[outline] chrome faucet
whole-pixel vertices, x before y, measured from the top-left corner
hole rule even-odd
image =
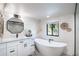
[[[53,39],[49,39],[49,43],[51,41],[53,41]]]

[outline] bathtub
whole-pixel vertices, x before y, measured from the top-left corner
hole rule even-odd
[[[58,56],[66,54],[66,50],[67,44],[65,43],[52,41],[48,42],[50,41],[43,39],[35,39],[36,50],[42,55],[45,56]]]

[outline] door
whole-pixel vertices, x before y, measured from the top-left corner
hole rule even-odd
[[[76,55],[78,55],[79,57],[79,2],[77,5],[76,18]]]

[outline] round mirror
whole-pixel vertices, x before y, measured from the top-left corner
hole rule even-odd
[[[7,22],[7,29],[10,33],[15,34],[21,33],[24,29],[24,24],[22,20],[17,17],[19,16],[15,14],[14,17],[10,18]]]

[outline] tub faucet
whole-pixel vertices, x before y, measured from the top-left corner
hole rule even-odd
[[[53,41],[53,39],[49,39],[49,43],[51,41]]]

